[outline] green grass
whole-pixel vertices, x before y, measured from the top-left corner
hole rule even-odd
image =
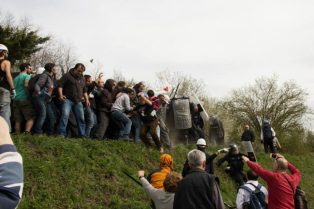
[[[23,198],[19,207],[21,209],[43,209],[47,208],[52,209],[84,209],[91,208],[95,209],[106,208],[119,209],[124,208],[145,209],[149,208],[149,199],[141,188],[125,175],[121,171],[127,171],[135,177],[137,170],[144,169],[147,173],[158,167],[160,154],[156,149],[147,149],[142,145],[128,142],[110,141],[93,141],[86,139],[69,139],[27,136],[13,136],[16,145],[24,160],[24,170],[25,184],[23,194]],[[313,208],[311,201],[314,197],[312,190],[314,187],[313,175],[314,169],[314,154],[309,152],[302,155],[297,155],[292,153],[283,153],[287,158],[300,169],[303,175],[301,185],[306,192],[310,203],[309,208]],[[216,171],[216,175],[220,177],[222,194],[225,202],[234,205],[236,194],[235,184],[223,172],[224,169],[215,167]],[[174,158],[174,170],[181,172],[188,151],[194,147],[193,145],[187,146],[180,145],[169,152]],[[262,153],[258,153],[259,163],[268,168],[271,168],[269,157]],[[209,148],[209,152],[214,151]]]

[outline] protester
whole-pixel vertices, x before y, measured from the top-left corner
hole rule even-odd
[[[20,133],[21,131],[21,125],[25,120],[25,132],[23,133],[30,133],[33,126],[36,115],[34,108],[31,102],[30,97],[28,90],[28,85],[31,78],[30,74],[31,70],[31,65],[28,63],[23,63],[18,67],[20,68],[20,72],[18,76],[14,78],[14,85],[16,89],[16,96],[13,102],[13,112],[15,124],[15,133]]]
[[[159,108],[161,104],[161,102],[157,96],[156,97],[154,91],[150,89],[150,90],[147,91],[147,95],[149,100],[152,102],[153,110],[157,111]]]
[[[247,163],[250,168],[267,183],[268,191],[269,195],[268,196],[268,209],[294,209],[294,194],[291,188],[292,185],[294,191],[296,191],[296,188],[299,183],[301,176],[300,171],[293,165],[285,159],[283,155],[278,154],[274,154],[273,170],[271,171],[265,169],[255,162],[249,160],[246,156],[242,156],[243,161]],[[288,169],[292,175],[287,174]]]
[[[140,133],[141,131],[141,121],[140,116],[136,110],[134,110],[130,113],[129,114],[130,119],[132,122],[131,131],[132,131],[135,144],[136,143],[140,143],[141,141]],[[130,100],[131,106],[135,107],[139,105],[139,100],[137,96],[135,96]]]
[[[201,138],[199,139],[198,139],[196,143],[197,149],[203,152],[206,156],[206,162],[205,171],[210,174],[214,174],[214,170],[213,161],[220,153],[224,152],[228,152],[229,151],[225,149],[221,149],[211,155],[209,155],[206,151],[207,144],[206,143],[205,139]],[[188,173],[190,169],[189,163],[188,162],[188,158],[184,164],[183,170],[182,172],[182,176],[185,177]]]
[[[84,75],[85,80],[86,84],[87,92],[90,104],[90,105],[88,108],[87,105],[84,109],[84,116],[86,125],[85,132],[86,137],[91,137],[91,133],[92,129],[96,127],[97,123],[97,117],[95,112],[96,108],[95,98],[95,94],[97,94],[97,84],[92,78],[90,75]]]
[[[242,186],[239,188],[236,199],[236,205],[237,209],[244,209],[248,208],[244,205],[248,205],[250,201],[252,192],[256,193],[257,190],[261,191],[264,195],[264,199],[262,203],[263,203],[267,204],[268,200],[268,192],[266,188],[258,182],[258,175],[254,172],[252,170],[248,170],[247,173],[247,177],[248,181]]]
[[[206,157],[204,153],[200,150],[194,149],[188,153],[188,161],[191,168],[189,174],[184,177],[179,183],[176,190],[174,201],[174,209],[220,209],[224,209],[224,205],[220,190],[214,175],[208,174],[205,170],[206,161]]]
[[[162,154],[164,151],[159,138],[157,134],[158,118],[157,120],[156,112],[153,108],[152,102],[145,96],[140,94],[139,99],[139,104],[136,108],[136,109],[140,116],[141,122],[142,120],[141,133],[141,138],[143,142],[146,146],[150,146],[151,145],[150,140],[147,136],[148,132],[149,132],[157,148]]]
[[[154,206],[157,209],[171,209],[173,208],[174,194],[176,190],[177,186],[177,184],[181,181],[182,177],[179,173],[173,172],[171,172],[168,174],[163,182],[163,186],[164,190],[154,188],[145,178],[144,175],[144,171],[138,171],[138,175],[142,184],[143,188],[150,198],[153,200]]]
[[[163,184],[164,181],[166,177],[169,173],[173,171],[173,159],[171,155],[167,154],[162,154],[160,158],[160,164],[158,169],[154,171],[149,174],[147,180],[151,183],[154,188],[159,189],[164,189]]]
[[[158,96],[157,96],[160,101],[160,105],[158,110],[157,111],[157,116],[159,124],[160,130],[160,140],[163,146],[172,147],[171,141],[169,135],[169,130],[166,124],[167,111],[170,100],[168,95],[159,94]]]
[[[113,105],[114,99],[114,90],[116,85],[116,81],[112,79],[107,79],[104,85],[99,87],[98,94],[95,99],[98,119],[98,125],[95,132],[95,138],[98,139],[103,139],[109,125],[110,119],[110,115],[111,109]]]
[[[89,98],[88,98],[85,80],[83,76],[83,72],[85,71],[85,67],[82,63],[77,63],[74,68],[61,77],[58,89],[59,97],[60,102],[62,102],[62,108],[60,121],[58,127],[58,131],[57,129],[58,134],[65,137],[67,135],[66,130],[69,118],[70,111],[73,110],[77,123],[79,137],[85,137],[85,126],[86,126],[85,122],[83,106],[82,101],[83,96],[85,102],[86,108],[90,106]]]
[[[145,87],[144,82],[140,82],[136,84],[135,84],[133,88],[137,96],[140,94],[143,94],[144,96],[144,89]]]
[[[23,172],[22,157],[17,151],[10,136],[8,124],[6,122],[1,116],[0,119],[0,137],[1,135],[0,142],[0,172],[1,176],[0,181],[0,209],[12,209],[17,208],[22,196],[23,187],[24,185],[23,180],[24,182]]]
[[[244,130],[241,137],[241,141],[247,141],[254,142],[255,140],[255,135],[253,131],[251,130],[249,125],[247,123],[244,127]]]
[[[227,161],[228,164],[225,170],[226,173],[230,175],[230,176],[237,184],[239,186],[243,185],[246,180],[246,177],[244,173],[243,174],[243,169],[244,163],[242,162],[242,158],[243,154],[239,152],[239,150],[236,144],[230,144],[228,153],[222,158],[218,160],[217,165],[218,167],[226,161]]]
[[[125,140],[129,140],[129,136],[131,129],[132,122],[131,121],[127,115],[127,112],[133,111],[133,107],[130,106],[130,98],[133,98],[135,95],[133,89],[127,88],[126,88],[122,92],[118,94],[116,99],[112,106],[110,116],[111,118],[119,128],[119,139]]]
[[[0,96],[1,94],[0,101],[0,115],[4,118],[7,123],[9,127],[10,132],[11,130],[11,124],[10,120],[11,114],[11,109],[10,105],[11,103],[11,99],[15,99],[16,93],[11,73],[11,64],[9,60],[7,60],[9,51],[7,47],[5,45],[1,44],[0,45]]]
[[[54,126],[55,121],[55,117],[51,116],[52,115],[53,115],[51,107],[48,107],[48,103],[52,102],[51,101],[53,91],[55,87],[54,76],[56,72],[56,65],[53,63],[49,63],[45,64],[45,71],[41,74],[39,76],[34,86],[34,91],[32,95],[33,103],[37,113],[37,118],[35,124],[33,128],[33,133],[36,134],[42,134],[43,132],[43,126],[47,116],[49,117],[49,124],[48,126],[53,124]]]
[[[271,126],[269,121],[268,120],[264,120],[266,121],[263,121],[262,131],[261,138],[261,143],[265,144],[264,145],[264,149],[265,153],[270,153],[268,152],[275,153],[277,152],[276,147],[274,141],[274,137],[275,139],[276,134],[274,130]]]

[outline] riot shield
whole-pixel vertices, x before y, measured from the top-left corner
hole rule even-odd
[[[192,127],[192,123],[190,109],[189,98],[183,97],[181,98],[174,98],[172,101],[172,107],[174,115],[174,121],[175,129],[188,129]]]
[[[242,141],[242,145],[244,149],[247,154],[249,159],[252,161],[257,162],[257,159],[252,145],[251,141]]]

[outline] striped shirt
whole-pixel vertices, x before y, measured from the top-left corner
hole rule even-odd
[[[0,145],[0,203],[1,209],[10,209],[17,208],[21,198],[24,183],[23,182],[23,174],[22,157],[17,151],[15,146],[10,144]]]

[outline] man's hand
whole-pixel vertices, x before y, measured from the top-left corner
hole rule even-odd
[[[276,155],[275,159],[282,158],[284,158],[284,156],[278,153],[276,153]]]
[[[91,101],[87,100],[85,102],[86,107],[90,107],[90,102]]]
[[[243,155],[242,154],[242,159],[245,163],[246,162],[250,161],[249,158]]]
[[[62,103],[65,101],[66,97],[64,96],[60,96],[59,99]]]
[[[139,178],[144,177],[145,171],[143,170],[139,170],[138,172],[138,176]]]

